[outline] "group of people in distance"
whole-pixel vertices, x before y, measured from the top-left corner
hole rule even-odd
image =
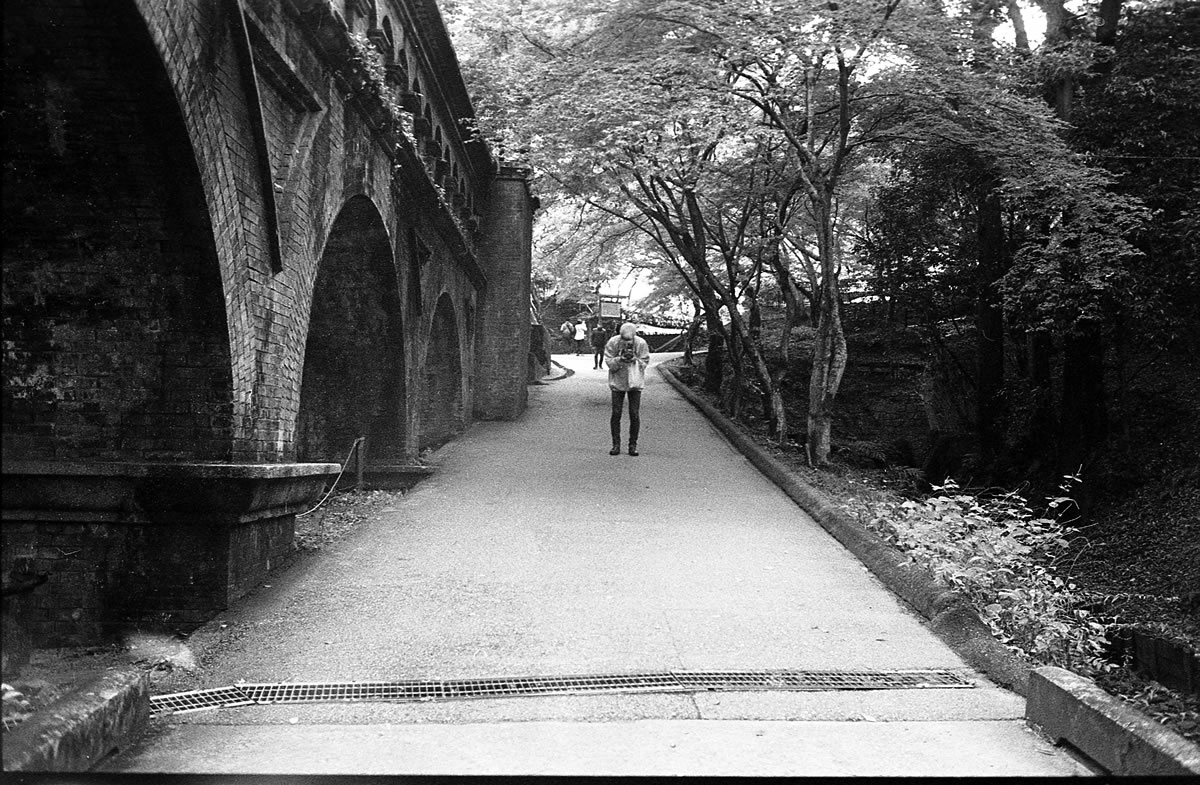
[[[559,329],[566,340],[574,343],[576,356],[582,354],[586,342],[590,340],[593,351],[593,370],[599,370],[602,366],[607,368],[611,400],[610,428],[612,440],[610,455],[619,455],[621,451],[621,422],[626,399],[628,403],[629,418],[628,455],[638,456],[638,440],[640,429],[640,407],[642,391],[645,385],[645,373],[651,358],[647,342],[637,334],[637,326],[631,322],[623,323],[614,335],[610,335],[602,320],[590,329],[582,318],[574,322],[566,320]]]

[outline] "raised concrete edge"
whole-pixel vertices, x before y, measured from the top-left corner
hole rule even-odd
[[[115,749],[136,740],[144,731],[150,715],[150,689],[148,676],[143,671],[118,669],[94,677],[34,714],[30,719],[5,734],[3,746],[3,772],[86,772]]]
[[[1038,726],[1056,743],[1066,741],[1114,775],[1200,775],[1200,746],[1130,708],[1096,685],[1092,680],[1058,667],[1046,666],[1035,669],[1031,675],[1026,705],[1026,721]]]
[[[550,364],[551,368],[557,368],[560,373],[554,374],[553,372],[542,378],[541,382],[557,381],[574,375],[574,370],[565,366],[551,358]]]
[[[108,462],[22,460],[4,460],[0,475],[7,476],[29,475],[59,477],[66,476],[89,476],[148,478],[187,478],[210,479],[224,478],[243,479],[273,479],[335,474],[342,468],[338,463],[286,463],[272,464],[260,463]]]
[[[861,527],[820,492],[803,482],[782,463],[769,454],[722,413],[677,379],[670,368],[660,364],[655,367],[666,381],[697,409],[754,465],[846,548],[892,591],[903,599],[929,621],[930,628],[965,661],[997,683],[1022,695],[1027,692],[1030,667],[997,641],[964,597],[956,592],[939,587],[928,572],[908,561],[901,552]]]
[[[1058,743],[1065,741],[1114,774],[1200,774],[1200,748],[1133,709],[1086,678],[1056,667],[1031,668],[1001,645],[965,599],[958,593],[938,587],[929,573],[905,561],[901,552],[862,528],[815,489],[799,480],[787,467],[765,451],[728,418],[675,377],[671,369],[659,363],[659,374],[714,425],[744,456],[859,559],[881,581],[929,620],[930,628],[971,666],[1026,698],[1026,720],[1042,729]]]

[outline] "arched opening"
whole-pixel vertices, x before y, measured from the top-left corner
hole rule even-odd
[[[132,2],[83,3],[50,0],[36,3],[4,3],[4,132],[7,150],[3,178],[5,340],[3,407],[5,457],[64,460],[230,460],[232,445],[232,378],[227,323],[218,258],[198,166],[174,91],[144,22]]]
[[[371,461],[403,459],[405,441],[405,412],[404,349],[400,298],[391,245],[378,210],[368,198],[359,195],[348,201],[335,220],[323,252],[313,293],[307,336],[296,441],[300,461],[343,461],[357,437],[366,436]]]
[[[382,30],[387,43],[386,61],[389,63],[395,62],[396,51],[395,48],[395,38],[392,25],[390,19],[385,17],[382,23]]]
[[[420,449],[435,448],[448,441],[461,432],[464,426],[462,380],[462,367],[459,336],[453,305],[450,296],[443,294],[439,299],[432,321],[422,380]]]

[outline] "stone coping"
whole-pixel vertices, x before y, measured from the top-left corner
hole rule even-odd
[[[92,768],[111,751],[140,737],[148,723],[150,710],[150,690],[148,677],[141,670],[117,669],[97,676],[36,713],[15,729],[6,733],[3,746],[3,771],[8,772],[84,772]]]
[[[423,464],[385,463],[372,463],[368,462],[364,468],[364,473],[379,472],[389,472],[430,475],[436,473],[439,467]]]
[[[1119,776],[1200,776],[1200,747],[1131,708],[1099,687],[1091,680],[1060,668],[1046,665],[1033,671],[1026,708],[1026,719],[1038,726],[1056,742],[1067,741],[1100,765],[1109,774]]]
[[[276,464],[254,463],[108,462],[21,460],[4,460],[1,475],[71,476],[93,476],[153,478],[272,479],[334,474],[341,470],[341,465],[336,463],[280,463]]]

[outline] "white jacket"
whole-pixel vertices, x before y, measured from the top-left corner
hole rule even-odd
[[[604,359],[609,371],[609,385],[611,389],[620,391],[641,390],[645,385],[645,372],[650,360],[650,354],[647,342],[639,336],[635,336],[633,340],[635,359],[631,362],[623,361],[619,355],[619,348],[622,339],[619,334],[607,340],[604,350]]]

